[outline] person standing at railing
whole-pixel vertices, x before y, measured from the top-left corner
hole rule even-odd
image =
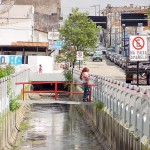
[[[83,98],[83,102],[84,102],[88,101],[89,93],[89,89],[90,89],[88,84],[89,82],[89,72],[88,74],[89,70],[87,67],[84,67],[82,70],[81,74],[80,75],[80,79],[82,80],[84,88]]]
[[[39,73],[42,73],[43,71],[41,63],[39,66]]]

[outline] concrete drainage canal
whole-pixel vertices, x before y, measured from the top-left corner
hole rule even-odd
[[[16,150],[93,150],[91,149],[97,150],[101,150],[103,149],[99,141],[91,127],[86,121],[83,117],[81,113],[79,113],[78,107],[74,105],[50,104],[44,104],[40,105],[38,104],[35,104],[31,106],[31,108],[30,113],[29,111],[25,120],[21,125],[19,134],[13,149]]]

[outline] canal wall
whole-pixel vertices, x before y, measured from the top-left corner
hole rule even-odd
[[[19,131],[19,127],[24,118],[27,111],[28,111],[29,107],[28,105],[24,106],[26,105],[21,105],[19,109],[18,110],[14,112],[6,111],[2,117],[0,119],[0,150],[11,150],[15,141],[17,135]]]
[[[95,108],[89,106],[83,107],[83,109],[95,124],[98,129],[105,137],[111,146],[112,150],[150,150],[150,127],[149,123],[150,117],[150,92],[149,88],[137,86],[135,85],[127,84],[123,82],[111,79],[90,74],[90,83],[94,83],[96,85],[91,90],[91,96],[92,102],[95,102],[95,104],[103,104],[103,111],[98,110],[98,108],[94,109]],[[75,70],[74,75],[74,82],[82,82],[79,79],[80,72]],[[83,98],[77,95],[73,100],[81,101]]]
[[[149,147],[146,139],[142,139],[142,142],[139,137],[134,134],[133,133],[130,129],[126,127],[126,124],[124,124],[119,120],[115,118],[108,113],[107,110],[99,108],[98,106],[83,105],[81,106],[77,106],[77,110],[81,113],[79,114],[86,116],[86,121],[92,126],[96,133],[95,133],[99,139],[101,145],[104,150],[145,150],[149,150]]]

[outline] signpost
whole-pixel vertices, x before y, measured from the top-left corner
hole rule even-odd
[[[77,51],[76,58],[76,60],[83,60],[83,51]]]
[[[78,59],[79,63],[79,71],[80,69],[80,61],[83,60],[84,60],[84,56],[83,51],[77,51],[76,58],[77,61]]]
[[[130,52],[129,57],[130,61],[148,61],[148,57],[147,46],[147,36],[130,36]]]
[[[139,62],[143,61],[147,61],[149,60],[148,55],[147,47],[148,49],[147,42],[147,36],[143,36],[137,35],[139,36],[130,36],[130,47],[129,60],[132,62],[137,62],[137,87],[139,84]]]

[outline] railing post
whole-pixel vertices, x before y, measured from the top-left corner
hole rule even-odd
[[[57,88],[58,84],[59,83],[55,82],[55,100],[59,99],[58,98],[58,93]]]
[[[90,88],[89,97],[89,102],[91,102],[91,96],[92,86],[90,84]]]
[[[23,85],[22,96],[23,102],[24,100],[24,83]]]

